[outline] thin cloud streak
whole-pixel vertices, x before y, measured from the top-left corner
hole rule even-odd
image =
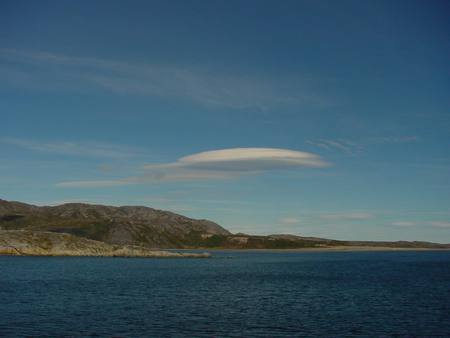
[[[366,220],[374,218],[374,215],[370,213],[362,212],[354,212],[350,213],[337,213],[323,214],[319,215],[320,218],[324,220],[350,220],[348,221],[357,220]]]
[[[329,151],[336,150],[343,152],[350,155],[361,152],[363,149],[362,145],[357,144],[348,140],[341,140],[320,139],[316,140],[307,140],[306,142],[309,144]]]
[[[144,152],[138,149],[129,147],[111,144],[94,142],[86,142],[82,143],[72,142],[42,142],[31,140],[12,138],[4,138],[0,140],[0,144],[6,144],[37,152],[41,152],[48,153],[71,156],[119,158],[127,158],[135,156],[144,155]]]
[[[403,136],[399,137],[382,137],[372,138],[368,141],[372,144],[388,144],[403,143],[407,143],[416,142],[420,139],[416,136]]]
[[[279,223],[285,225],[294,225],[302,223],[300,222],[302,221],[298,218],[294,217],[286,217],[279,219]]]
[[[423,225],[426,226],[430,226],[436,228],[444,228],[442,229],[450,228],[450,222],[448,221],[421,221],[423,222],[415,221],[417,222],[409,221],[395,221],[397,222],[393,222],[390,224],[394,226],[405,227],[410,227]]]
[[[377,145],[390,144],[397,144],[410,143],[419,141],[419,138],[416,136],[402,136],[398,137],[375,137],[356,141],[352,140],[344,139],[325,139],[307,140],[306,143],[313,146],[330,151],[335,151],[344,153],[348,155],[356,155],[361,153],[365,151],[368,147]]]
[[[407,221],[394,221],[396,222],[392,222],[391,225],[399,227],[408,227],[415,226],[416,224],[415,222]]]
[[[450,228],[450,221],[432,221],[428,223],[433,227],[442,228]]]
[[[133,184],[137,184],[137,181],[130,178],[130,179],[107,180],[103,180],[81,181],[74,181],[60,182],[55,184],[56,187],[67,188],[95,188],[110,187],[128,185]]]
[[[45,82],[49,77],[45,69],[50,68],[55,76],[52,80],[53,88],[66,87],[68,83],[73,83],[75,79],[112,92],[187,100],[204,105],[241,109],[250,107],[264,110],[269,106],[275,104],[298,104],[306,102],[319,102],[323,100],[301,88],[289,88],[293,86],[276,84],[260,79],[216,73],[204,69],[144,64],[132,64],[116,61],[85,57],[74,57],[50,53],[2,48],[0,52],[0,58],[10,62],[14,65],[8,68],[6,79],[15,84],[20,83],[24,85],[36,78],[37,83]],[[34,72],[27,72],[25,77],[21,70],[24,66],[33,67]]]

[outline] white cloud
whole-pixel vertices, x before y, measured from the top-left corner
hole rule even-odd
[[[350,213],[335,213],[321,214],[319,217],[325,220],[350,220],[348,221],[355,220],[365,220],[373,218],[374,216],[373,214],[364,212],[352,212]]]
[[[31,140],[12,138],[5,138],[0,139],[0,143],[7,144],[29,150],[33,151],[72,156],[106,157],[113,158],[125,158],[144,154],[139,150],[134,148],[112,144],[93,142],[86,142],[82,143],[72,142],[40,142]]]
[[[240,177],[246,175],[253,175],[272,170],[278,170],[291,168],[310,167],[318,168],[330,165],[317,155],[305,152],[284,149],[266,148],[234,148],[232,149],[227,149],[203,152],[183,157],[172,163],[154,164],[149,164],[144,167],[146,171],[142,176],[115,180],[105,180],[65,182],[58,183],[58,186],[65,187],[96,187],[170,181],[213,180],[222,179],[230,179]]]
[[[198,153],[180,158],[177,162],[159,165],[150,164],[146,166],[147,169],[168,168],[187,168],[217,171],[236,171],[240,172],[253,171],[259,171],[275,169],[280,169],[292,167],[323,167],[329,165],[317,155],[310,153],[285,149],[267,148],[233,148],[228,149],[209,151]]]

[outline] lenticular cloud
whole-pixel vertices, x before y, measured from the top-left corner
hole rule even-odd
[[[177,161],[168,163],[150,164],[144,166],[145,172],[141,176],[129,177],[113,180],[62,182],[58,183],[58,186],[65,187],[97,187],[145,183],[171,181],[217,180],[224,179],[232,179],[247,175],[252,175],[274,170],[305,167],[311,167],[316,168],[330,165],[319,156],[311,153],[284,149],[268,148],[233,148],[228,149],[208,151],[194,154],[179,158]]]
[[[177,162],[173,163],[158,165],[159,168],[172,168],[176,167],[181,168],[185,168],[224,171],[261,171],[288,168],[291,167],[323,167],[329,165],[317,155],[305,152],[284,149],[268,148],[233,148],[229,149],[217,150],[198,153],[180,158]],[[147,168],[151,169],[156,166],[148,164]]]

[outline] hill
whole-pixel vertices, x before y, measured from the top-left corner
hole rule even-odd
[[[204,220],[197,220],[170,212],[139,206],[127,206],[119,207],[74,203],[70,203],[57,206],[45,206],[41,207],[18,202],[11,202],[0,199],[0,228],[6,230],[22,230],[45,231],[65,233],[113,244],[126,245],[142,245],[154,248],[160,247],[169,248],[178,248],[185,247],[186,243],[201,241],[202,237],[213,235],[227,236],[231,233],[212,221]]]
[[[219,225],[211,221],[193,219],[167,211],[139,206],[124,206],[118,207],[77,203],[70,203],[57,206],[38,206],[17,202],[12,202],[0,199],[0,229],[7,230],[25,230],[34,232],[63,233],[105,243],[109,245],[138,246],[149,248],[216,248],[239,249],[297,249],[308,248],[325,249],[330,248],[334,249],[341,248],[348,249],[371,248],[446,249],[450,249],[450,244],[443,244],[424,242],[409,242],[405,241],[391,242],[357,241],[343,241],[330,239],[280,234],[265,236],[258,236],[239,233],[234,235]]]

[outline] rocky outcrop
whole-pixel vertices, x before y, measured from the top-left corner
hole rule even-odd
[[[105,243],[75,236],[63,233],[43,232],[24,230],[0,230],[0,254],[7,255],[42,256],[92,256],[115,257],[143,257],[166,258],[206,258],[211,256],[207,253],[183,253],[154,250],[145,247],[112,245]]]

